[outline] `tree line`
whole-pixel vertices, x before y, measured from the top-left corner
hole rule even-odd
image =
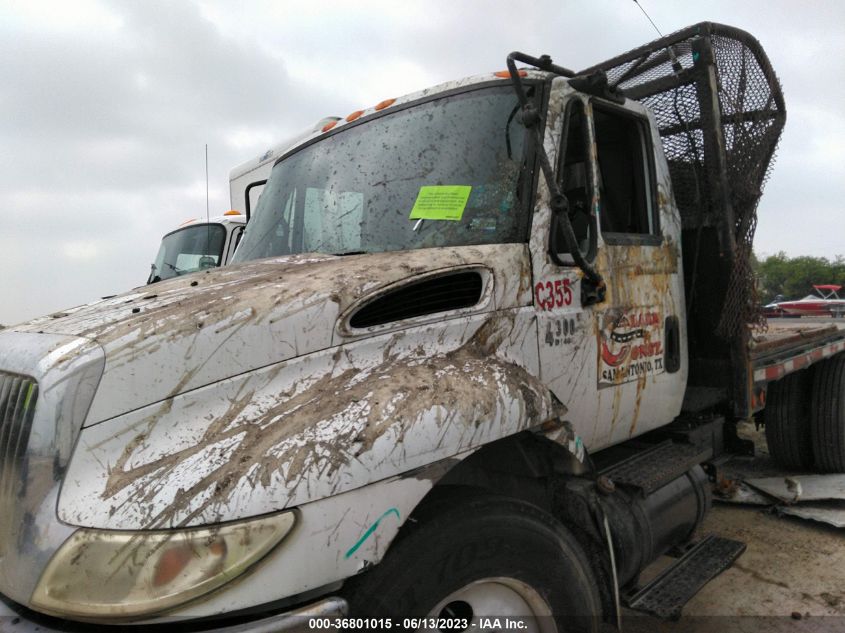
[[[753,256],[752,263],[758,282],[758,290],[760,299],[763,304],[771,302],[778,294],[787,299],[799,299],[814,293],[813,284],[835,284],[845,286],[845,257],[839,255],[833,260],[823,257],[802,256],[789,257],[782,251],[774,255],[770,255],[762,259]]]

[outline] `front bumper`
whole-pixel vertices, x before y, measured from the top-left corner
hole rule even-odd
[[[328,597],[300,608],[266,617],[219,626],[215,621],[206,620],[207,628],[203,627],[203,621],[187,621],[183,620],[160,624],[125,625],[117,627],[73,622],[56,618],[40,617],[29,610],[18,610],[0,599],[0,633],[75,633],[83,631],[93,633],[107,633],[111,630],[118,630],[125,633],[134,629],[141,633],[167,633],[188,630],[204,633],[265,633],[288,632],[294,633],[314,631],[314,627],[309,626],[309,621],[315,618],[335,618],[345,616],[348,611],[348,605],[345,599],[338,597]]]

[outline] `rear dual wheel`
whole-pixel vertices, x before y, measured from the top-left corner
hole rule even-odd
[[[767,395],[767,403],[764,411],[766,439],[771,456],[779,464],[791,470],[803,470],[811,468],[813,461],[813,451],[810,426],[810,408],[807,401],[810,393],[811,377],[808,371],[804,370],[788,375],[780,380],[769,385]]]
[[[767,441],[771,455],[781,465],[792,470],[815,470],[819,472],[845,472],[845,354],[839,354],[809,369],[791,374],[769,386],[767,404],[764,415]]]
[[[813,378],[810,423],[810,435],[816,470],[823,472],[845,472],[845,354],[839,354],[817,365]]]
[[[596,631],[601,613],[600,593],[589,562],[575,538],[552,516],[535,506],[517,499],[476,491],[447,494],[426,506],[414,519],[378,566],[348,582],[345,590],[355,617],[388,617],[399,623],[411,618],[424,618],[416,630],[437,630],[482,632],[507,628],[507,622],[520,622],[521,631],[542,633]]]

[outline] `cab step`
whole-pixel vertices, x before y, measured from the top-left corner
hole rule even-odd
[[[626,485],[640,489],[644,495],[648,495],[681,476],[691,468],[706,461],[712,457],[712,448],[703,447],[692,444],[681,443],[665,440],[614,465],[601,473],[617,484]]]
[[[682,608],[708,582],[729,568],[746,549],[745,543],[710,534],[700,541],[644,587],[622,597],[623,604],[630,609],[650,614],[662,619],[673,620],[680,618]]]

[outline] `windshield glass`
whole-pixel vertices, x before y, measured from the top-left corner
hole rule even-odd
[[[310,252],[333,254],[403,250],[441,246],[518,242],[523,241],[527,214],[522,199],[527,196],[526,137],[517,100],[509,84],[452,95],[422,103],[338,132],[285,158],[274,167],[234,261]]]
[[[187,227],[168,234],[163,239],[148,281],[150,283],[197,271],[219,266],[227,230],[221,224],[205,224]]]

